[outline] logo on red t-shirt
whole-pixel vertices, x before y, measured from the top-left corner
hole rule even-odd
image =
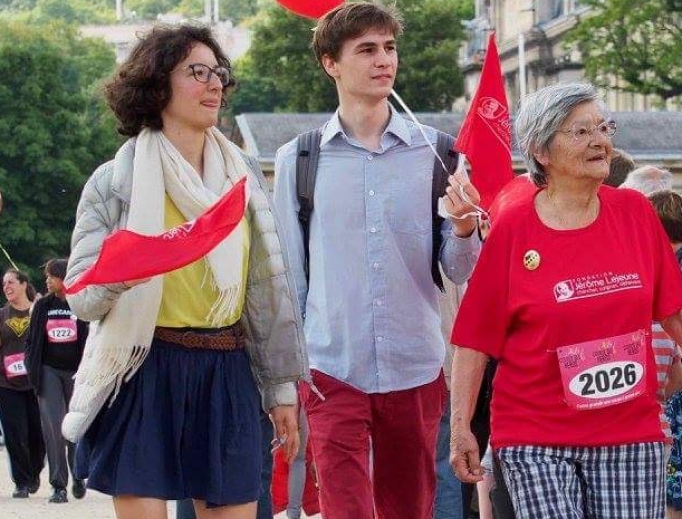
[[[557,301],[561,301],[569,299],[574,295],[575,291],[573,287],[573,282],[569,280],[557,283],[554,288],[554,294]]]
[[[592,274],[567,280],[563,280],[555,284],[553,289],[555,300],[558,302],[606,295],[624,290],[633,289],[641,289],[643,285],[639,274],[635,272],[619,274],[610,271],[597,274]]]

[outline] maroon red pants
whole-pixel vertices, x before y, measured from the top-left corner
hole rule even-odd
[[[447,392],[442,372],[434,382],[416,388],[382,394],[367,394],[318,371],[312,370],[313,382],[325,398],[324,402],[305,384],[300,385],[300,397],[308,416],[310,436],[320,489],[321,516],[328,519],[432,519],[436,481],[435,470],[435,450],[439,424]]]

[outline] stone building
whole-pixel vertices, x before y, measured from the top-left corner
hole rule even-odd
[[[584,76],[580,53],[576,49],[566,48],[565,35],[583,17],[589,16],[590,8],[581,4],[579,0],[475,0],[475,18],[465,23],[470,37],[461,51],[460,60],[465,79],[465,94],[464,107],[475,91],[479,81],[480,71],[490,31],[495,31],[510,108],[515,109],[521,94],[519,58],[519,36],[523,36],[526,68],[526,92],[532,92],[548,84],[582,80]],[[614,89],[604,94],[607,105],[614,111],[643,111],[655,108],[656,98],[618,91]]]

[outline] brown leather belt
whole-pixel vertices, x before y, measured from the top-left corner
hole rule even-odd
[[[228,351],[238,349],[245,347],[245,341],[243,329],[240,323],[228,327],[217,329],[178,328],[156,327],[154,333],[154,337],[162,341],[171,343],[189,348],[196,348]]]

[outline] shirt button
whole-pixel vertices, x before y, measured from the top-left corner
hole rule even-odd
[[[373,190],[369,190],[369,192],[368,192],[370,196],[374,196],[375,195],[375,191]]]
[[[373,226],[370,230],[371,233],[376,233],[377,231],[378,230],[374,227]]]
[[[382,336],[378,336],[377,339],[378,343],[379,342],[383,341],[384,337]]]
[[[374,155],[368,155],[367,158],[368,161],[372,161],[374,157],[372,156]]]
[[[377,262],[373,263],[372,267],[375,271],[376,270],[379,268],[379,264],[380,263]]]
[[[378,306],[382,306],[383,305],[383,301],[381,299],[377,299],[376,301],[376,305]]]

